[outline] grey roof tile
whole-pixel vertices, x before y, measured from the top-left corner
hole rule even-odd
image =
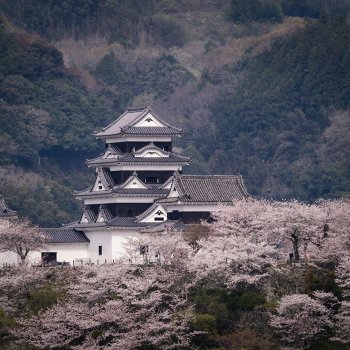
[[[101,204],[99,208],[99,213],[98,215],[103,217],[105,221],[108,221],[112,219],[113,218],[113,214],[111,212],[105,204]]]
[[[175,174],[175,186],[179,194],[179,199],[183,202],[231,202],[235,200],[243,199],[249,196],[244,184],[241,176],[225,175],[207,175],[203,176],[199,175],[183,175]]]
[[[116,217],[107,222],[107,226],[120,227],[131,227],[129,228],[135,227],[133,228],[141,227],[145,227],[151,225],[148,223],[141,223],[137,221],[135,217]]]
[[[151,135],[149,136],[164,135],[177,135],[182,134],[182,130],[177,129],[172,127],[127,127],[122,129],[122,133],[128,135],[142,135],[146,136]]]
[[[68,228],[62,227],[64,228],[41,228],[40,231],[44,233],[48,238],[48,243],[89,243],[90,241],[82,231],[75,230],[74,228]]]
[[[153,112],[149,106],[142,108],[130,108],[125,111],[121,116],[99,132],[95,133],[95,137],[106,137],[114,135],[124,134],[149,135],[168,135],[181,134],[182,130],[174,127],[169,124]],[[135,127],[134,125],[144,117],[149,112],[153,114],[165,127]]]
[[[85,214],[85,216],[89,222],[89,223],[93,223],[96,222],[97,216],[95,212],[87,207],[85,207],[82,216],[82,218]]]
[[[163,197],[167,195],[169,193],[169,189],[158,188],[152,186],[152,187],[145,189],[136,189],[138,188],[133,189],[129,188],[130,189],[117,188],[113,190],[113,193],[129,196],[151,196],[149,197],[158,196]]]
[[[91,166],[103,166],[119,164],[128,164],[133,163],[140,164],[152,164],[152,165],[168,163],[182,164],[190,162],[190,158],[179,155],[174,153],[170,153],[168,157],[135,157],[132,153],[127,153],[117,158],[105,158],[101,156],[91,160],[87,160],[86,163]]]

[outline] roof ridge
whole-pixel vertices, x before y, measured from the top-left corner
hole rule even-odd
[[[212,178],[218,177],[219,179],[219,177],[223,178],[224,177],[235,178],[239,178],[242,176],[240,175],[217,175],[219,174],[211,175],[206,175],[188,174],[182,175],[184,174],[179,174],[179,176],[183,178],[188,177],[194,177],[192,178],[198,177],[196,178],[205,177],[209,177],[207,178],[214,177]]]
[[[148,108],[148,106],[144,106],[146,107],[129,107],[128,106],[127,111],[142,111]]]

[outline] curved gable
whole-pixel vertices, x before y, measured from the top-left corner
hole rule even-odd
[[[166,125],[165,125],[155,117],[153,113],[149,112],[142,118],[142,119],[133,125],[135,127],[166,127]]]

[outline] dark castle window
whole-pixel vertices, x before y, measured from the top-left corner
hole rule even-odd
[[[145,177],[145,181],[144,182],[146,183],[155,184],[159,183],[159,177],[155,177],[151,176],[153,177]]]
[[[98,255],[100,255],[101,257],[102,253],[102,246],[98,246]]]

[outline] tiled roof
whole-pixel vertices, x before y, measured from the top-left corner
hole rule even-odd
[[[115,187],[112,191],[96,191],[86,190],[74,193],[76,197],[93,197],[95,198],[102,195],[108,195],[108,197],[115,195],[129,196],[154,197],[165,197],[169,193],[169,189],[164,188],[152,187],[154,186],[144,189],[134,188],[124,189],[119,187]]]
[[[106,205],[102,204],[101,204],[99,208],[99,212],[98,216],[102,216],[105,220],[106,221],[108,221],[112,219],[113,217],[113,215]]]
[[[17,212],[12,210],[8,208],[3,197],[3,196],[0,195],[0,217],[13,217],[17,216]]]
[[[109,191],[104,190],[92,191],[92,186],[88,188],[81,191],[75,191],[74,193],[75,197],[88,196],[92,195],[94,196],[98,196],[110,194],[112,193],[112,190],[107,190]]]
[[[130,229],[136,229],[149,226],[153,224],[151,223],[139,223],[135,217],[115,217],[107,221],[92,223],[82,223],[75,225],[76,230],[77,229],[82,230],[86,228],[99,228],[112,227]]]
[[[102,183],[106,190],[111,188],[114,186],[114,182],[112,178],[109,170],[105,168],[100,168],[96,170]]]
[[[120,227],[131,227],[129,228],[136,227],[134,228],[141,227],[145,227],[150,225],[150,223],[141,223],[137,221],[135,217],[116,217],[109,221],[108,220],[107,226]]]
[[[113,187],[113,189],[106,191],[98,190],[100,191],[92,191],[92,187],[75,193],[75,197],[95,197],[104,196],[108,195],[109,197],[117,195],[125,196],[156,197],[165,197],[169,192],[169,188],[165,188],[165,185],[169,183],[173,179],[171,177],[163,184],[148,184],[144,183],[137,177],[137,173],[135,171],[123,184]],[[146,187],[144,188],[126,188],[124,187],[135,179],[139,181]]]
[[[159,135],[177,135],[182,133],[182,130],[171,127],[127,127],[122,129],[122,133],[128,135],[143,135],[148,136],[148,135],[152,136]]]
[[[100,137],[104,137],[121,134],[152,135],[158,135],[178,134],[182,133],[182,130],[177,128],[173,127],[156,115],[149,106],[142,108],[130,108],[125,111],[121,116],[99,132],[95,133],[95,136]],[[134,127],[134,124],[141,120],[145,115],[150,112],[165,126],[163,127],[155,127],[151,128],[147,127]]]
[[[179,162],[181,163],[186,162],[190,162],[190,158],[189,157],[185,157],[174,153],[169,153],[169,157],[136,157],[132,154],[128,153],[119,158],[119,162],[123,163],[124,162],[141,162],[150,163],[154,162],[156,163]]]
[[[179,199],[183,202],[230,202],[248,197],[248,193],[246,189],[241,176],[223,175],[210,175],[206,176],[196,175],[183,175],[175,174],[175,181],[174,185],[179,194]]]
[[[131,109],[129,108],[118,118],[100,131],[94,134],[98,137],[102,137],[104,136],[120,134],[121,132],[121,128],[130,124],[141,115],[145,108],[139,108]]]
[[[64,228],[44,228],[40,229],[48,238],[48,243],[89,243],[90,241],[82,231],[75,230],[74,228],[68,228],[62,227]]]
[[[92,210],[86,207],[83,212],[82,217],[83,217],[85,213],[85,216],[90,223],[96,222],[97,217],[96,213]]]
[[[91,160],[87,160],[87,164],[91,166],[98,166],[102,165],[104,166],[118,164],[128,164],[132,163],[153,164],[155,165],[161,163],[169,163],[182,164],[190,162],[190,158],[186,157],[173,153],[169,153],[169,157],[135,157],[132,153],[127,153],[117,158],[105,158],[101,156]]]
[[[169,189],[160,188],[151,186],[153,187],[151,187],[146,189],[132,188],[126,189],[128,188],[122,189],[124,188],[116,188],[113,190],[113,194],[114,193],[127,196],[148,196],[152,197],[156,196],[158,197],[162,197],[166,196],[169,192]]]

